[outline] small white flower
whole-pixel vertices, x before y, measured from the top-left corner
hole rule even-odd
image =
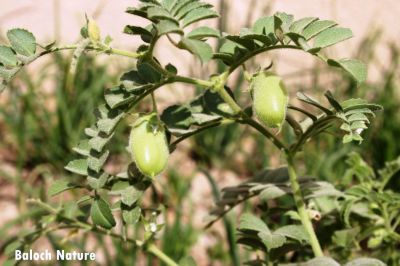
[[[363,132],[364,129],[363,128],[359,128],[355,130],[355,133],[359,135]]]
[[[157,227],[156,223],[150,223],[149,226],[151,228],[149,228],[152,233],[155,233],[157,231]]]

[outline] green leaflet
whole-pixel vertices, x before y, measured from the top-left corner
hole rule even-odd
[[[91,207],[90,214],[92,220],[94,224],[102,227],[108,229],[110,229],[116,225],[116,223],[113,216],[111,212],[111,210],[107,202],[103,199],[99,197],[99,198],[94,199],[94,200]]]
[[[31,56],[35,54],[36,50],[36,40],[32,33],[26,30],[22,29],[12,29],[7,32],[7,36],[13,49],[19,54],[26,56]]]

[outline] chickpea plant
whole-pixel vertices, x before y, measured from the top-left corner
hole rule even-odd
[[[251,28],[243,28],[238,35],[220,32],[210,26],[192,27],[196,22],[219,17],[210,4],[195,0],[141,0],[140,7],[127,8],[127,13],[147,19],[149,23],[146,27],[128,24],[123,31],[128,34],[140,36],[143,44],[134,52],[117,49],[110,45],[111,38],[101,36],[100,30],[92,19],[81,30],[82,40],[73,45],[59,46],[54,43],[40,46],[31,32],[23,29],[12,29],[7,32],[9,43],[0,46],[0,73],[2,90],[22,67],[47,54],[63,50],[74,50],[74,59],[71,65],[72,71],[77,59],[86,51],[128,57],[136,61],[136,67],[121,75],[120,83],[104,91],[104,100],[95,111],[97,122],[85,130],[86,137],[73,150],[80,156],[64,167],[69,171],[82,177],[81,182],[75,184],[69,180],[58,180],[49,188],[49,195],[56,195],[67,190],[78,189],[87,190],[87,194],[75,204],[89,206],[91,212],[67,215],[64,206],[56,207],[37,199],[29,199],[30,203],[41,207],[48,214],[37,230],[11,243],[6,250],[11,254],[14,249],[25,249],[43,234],[59,229],[84,230],[111,236],[121,240],[130,242],[157,257],[167,265],[195,265],[195,261],[188,259],[176,262],[163,253],[155,244],[155,238],[162,225],[157,223],[155,218],[162,209],[152,209],[142,205],[142,196],[166,167],[168,159],[180,142],[210,128],[236,123],[251,127],[267,138],[287,160],[287,166],[260,171],[259,175],[243,184],[223,189],[223,194],[209,218],[208,227],[238,204],[254,196],[270,200],[288,195],[292,197],[295,208],[281,215],[291,217],[291,224],[274,230],[262,219],[253,214],[246,213],[241,216],[238,228],[239,243],[263,252],[265,257],[249,262],[253,265],[269,265],[280,261],[292,251],[304,250],[310,260],[300,265],[339,265],[335,260],[327,257],[316,233],[313,221],[322,214],[311,206],[322,197],[334,198],[345,197],[344,213],[349,224],[350,206],[355,200],[329,183],[298,174],[296,156],[310,140],[323,133],[334,129],[338,124],[343,136],[343,143],[363,141],[361,133],[369,127],[370,121],[382,107],[362,99],[337,100],[330,91],[325,92],[326,102],[319,102],[303,92],[297,92],[297,99],[288,96],[295,88],[286,86],[280,75],[260,66],[256,73],[247,73],[245,66],[246,62],[256,56],[262,56],[272,50],[283,49],[299,50],[349,74],[359,83],[366,79],[366,67],[359,60],[326,58],[323,54],[323,49],[353,37],[350,29],[340,27],[333,21],[309,17],[295,20],[293,16],[285,13],[278,13],[258,19]],[[168,38],[173,48],[185,50],[206,64],[216,61],[224,64],[225,70],[220,73],[209,73],[208,79],[203,79],[181,75],[173,64],[161,65],[154,53],[154,48],[160,38]],[[131,125],[130,138],[125,142],[133,160],[125,172],[115,175],[107,172],[103,167],[110,155],[107,146],[118,126],[128,121],[127,117],[135,114],[139,117]],[[204,89],[200,95],[183,105],[173,105],[160,112],[157,107],[156,93],[166,84],[184,83]],[[241,107],[227,84],[230,76],[236,70],[243,71],[249,83],[247,93],[252,102],[252,106]],[[136,106],[149,96],[154,104],[151,113],[137,114]],[[377,259],[355,259],[345,265],[385,265]],[[143,239],[133,239],[128,229],[133,226],[144,229]],[[295,138],[291,143],[283,141],[280,133],[283,129],[293,131]],[[215,52],[207,41],[213,37],[221,44]],[[117,223],[122,226],[122,234],[112,229]],[[315,111],[296,105],[300,101]]]

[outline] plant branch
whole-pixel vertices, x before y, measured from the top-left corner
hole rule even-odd
[[[149,253],[153,254],[167,265],[170,266],[179,266],[175,262],[158,248],[155,244],[151,243],[146,243],[142,241],[129,238],[125,238],[124,236],[117,234],[109,230],[98,227],[96,227],[90,223],[82,222],[76,219],[67,217],[54,208],[50,205],[43,202],[39,199],[28,199],[27,202],[38,206],[42,208],[51,214],[55,215],[71,223],[66,226],[65,225],[51,228],[51,232],[59,229],[72,228],[79,228],[115,238],[120,240],[129,242]],[[44,232],[48,232],[45,229]]]
[[[320,245],[309,216],[307,212],[300,187],[294,165],[292,154],[287,153],[287,157],[288,169],[293,195],[296,207],[302,223],[309,237],[310,244],[312,248],[313,252],[316,257],[323,257],[323,252]]]
[[[236,120],[227,119],[229,118],[225,118],[214,122],[212,122],[202,127],[198,128],[198,129],[185,134],[176,139],[176,140],[169,145],[170,152],[173,152],[176,148],[177,144],[190,137],[200,133],[208,129],[222,125],[225,125],[233,123]]]
[[[230,67],[228,71],[231,73],[236,70],[236,69],[242,65],[248,60],[257,55],[261,53],[273,50],[282,49],[294,49],[301,50],[301,48],[297,46],[293,45],[275,45],[277,46],[272,46],[264,47],[254,50],[250,52],[241,58],[236,62],[233,63]]]
[[[170,266],[179,266],[177,263],[164,253],[155,245],[153,244],[151,244],[147,246],[146,250],[150,253],[156,256],[157,257],[167,265]]]
[[[133,58],[138,58],[142,56],[142,54],[124,50],[109,47],[89,46],[85,48],[87,49],[86,50],[98,51],[108,53],[106,54],[111,54],[123,56]],[[38,54],[35,59],[44,55],[55,52],[59,51],[68,50],[73,50],[79,47],[77,46],[79,45],[65,45],[67,46],[54,47],[44,51]]]
[[[154,90],[151,94],[152,105],[153,111],[154,112],[158,114],[157,109],[158,111],[157,105],[156,98],[155,100],[155,95]]]
[[[209,88],[213,86],[213,82],[206,80],[204,80],[193,78],[177,75],[178,76],[174,76],[173,79],[176,82],[181,82],[196,85],[206,88]]]
[[[230,73],[226,71],[221,74],[217,76],[212,77],[211,80],[213,83],[211,90],[218,93],[223,100],[227,103],[232,110],[233,110],[234,114],[238,114],[242,116],[244,115],[244,113],[242,109],[236,102],[230,94],[226,91],[225,87],[228,77]]]
[[[25,59],[24,59],[22,63],[15,68],[14,68],[12,73],[10,77],[10,79],[14,77],[23,67],[31,63],[37,59],[48,54],[53,53],[59,51],[70,50],[74,50],[78,48],[79,48],[79,44],[74,44],[76,45],[69,45],[57,47],[53,47],[45,50],[39,53]],[[89,50],[102,52],[107,54],[111,54],[123,56],[136,59],[142,57],[143,55],[144,54],[132,52],[124,50],[117,49],[105,46],[101,47],[102,46],[87,46],[84,50]]]
[[[146,97],[164,85],[174,82],[169,78],[160,82],[152,87],[142,94],[140,95],[129,105],[128,110],[125,115],[127,115],[131,113],[132,109],[136,107],[136,105]]]
[[[111,47],[107,50],[105,50],[106,53],[111,54],[118,55],[126,57],[128,57],[136,59],[141,57],[142,55],[143,54],[128,51],[114,48],[112,48]]]
[[[288,149],[283,142],[282,142],[272,133],[266,128],[262,125],[252,118],[247,116],[247,117],[237,120],[241,123],[250,125],[252,127],[261,133],[270,140],[271,140],[274,145],[279,149],[281,150],[288,151]]]
[[[244,115],[244,113],[242,109],[230,95],[223,87],[222,89],[218,90],[218,92],[222,99],[228,104],[235,114],[239,114]]]

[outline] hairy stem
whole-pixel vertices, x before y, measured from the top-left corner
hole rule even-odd
[[[288,171],[289,173],[290,181],[293,194],[296,207],[302,223],[309,237],[310,244],[312,248],[313,252],[316,257],[323,257],[323,252],[320,245],[309,216],[307,212],[298,180],[297,175],[295,168],[292,154],[287,154]]]
[[[103,52],[110,54],[118,55],[133,58],[138,58],[142,56],[141,54],[129,51],[114,48],[108,47],[108,48],[93,46],[90,46],[86,47],[86,50],[98,51]],[[38,57],[51,53],[59,51],[68,50],[73,50],[79,47],[77,46],[79,45],[65,45],[67,46],[54,47],[39,53],[37,57]]]

